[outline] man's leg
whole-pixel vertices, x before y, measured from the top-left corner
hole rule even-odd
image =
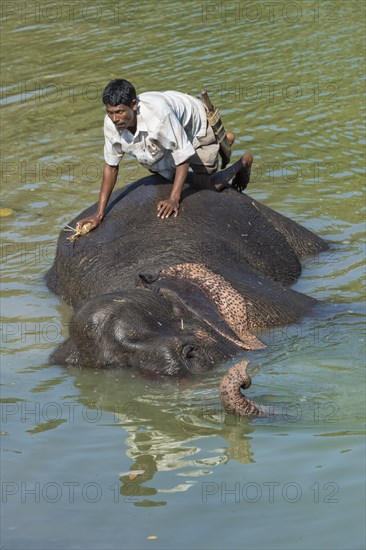
[[[253,156],[249,153],[244,154],[242,158],[227,168],[218,172],[218,168],[219,162],[218,158],[219,152],[219,145],[212,129],[208,124],[206,137],[200,139],[201,146],[196,149],[196,153],[190,160],[190,164],[193,171],[193,185],[200,188],[210,189],[215,188],[218,192],[225,188],[230,180],[233,179],[232,186],[239,191],[245,189],[249,183],[251,167],[253,160]],[[231,132],[227,132],[227,139],[231,146],[235,139],[235,135]]]
[[[210,189],[214,188],[218,191],[220,191],[226,187],[231,179],[233,179],[231,186],[239,191],[245,190],[250,180],[251,166],[253,161],[253,157],[251,153],[245,153],[243,157],[222,171],[213,172],[202,163],[201,167],[198,163],[191,165],[193,172],[193,185],[203,189]]]
[[[226,186],[229,181],[233,178],[232,186],[239,191],[245,190],[250,180],[251,166],[253,161],[253,157],[251,153],[245,153],[238,161],[225,169],[212,175],[211,178],[211,182],[217,191],[221,191]]]

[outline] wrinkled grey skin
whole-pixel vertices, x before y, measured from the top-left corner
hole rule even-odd
[[[150,176],[112,194],[106,216],[98,228],[70,244],[67,232],[61,232],[54,264],[46,276],[48,287],[77,309],[71,321],[70,338],[56,349],[52,357],[54,363],[96,367],[130,367],[145,373],[184,376],[209,369],[243,353],[245,342],[238,343],[236,336],[210,299],[193,281],[161,276],[160,272],[178,264],[202,264],[215,274],[221,275],[245,300],[247,330],[253,333],[266,327],[295,322],[317,303],[314,299],[289,289],[289,285],[297,280],[301,272],[300,257],[327,249],[326,243],[311,232],[249,197],[228,188],[220,193],[208,190],[196,190],[188,186],[183,193],[179,216],[163,220],[156,217],[156,203],[168,195],[169,185],[159,176]],[[95,204],[70,223],[74,228],[76,221],[95,211]]]

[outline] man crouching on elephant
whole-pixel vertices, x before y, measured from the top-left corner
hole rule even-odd
[[[77,222],[80,228],[86,223],[91,223],[90,229],[97,227],[102,221],[108,201],[117,179],[119,162],[126,152],[135,157],[141,165],[173,182],[170,197],[157,203],[157,216],[161,218],[178,215],[180,198],[189,168],[193,170],[193,185],[215,189],[220,192],[232,178],[243,188],[248,184],[253,156],[248,152],[238,161],[224,170],[217,172],[219,146],[212,129],[208,124],[204,105],[199,99],[176,91],[142,93],[138,97],[132,84],[124,79],[111,80],[104,91],[102,99],[106,107],[104,130],[105,141],[104,154],[105,163],[97,210],[96,214]],[[234,134],[227,132],[227,138],[230,144],[235,140]]]

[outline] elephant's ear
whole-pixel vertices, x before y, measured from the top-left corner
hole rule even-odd
[[[217,298],[219,294],[226,295],[229,284],[223,278],[212,273],[207,268],[203,268],[203,277],[206,283],[201,285],[201,281],[194,277],[177,275],[173,272],[166,274],[162,272],[157,276],[141,274],[139,278],[140,285],[150,288],[155,288],[173,304],[174,311],[182,307],[189,310],[201,319],[222,336],[234,343],[241,348],[249,350],[257,350],[267,347],[243,326],[246,308],[243,298],[230,287],[231,296],[236,304],[228,302],[226,310],[222,306]],[[205,275],[220,278],[218,287],[215,292],[210,292],[210,282]],[[193,271],[201,267],[197,264],[184,264],[192,266]],[[234,315],[227,315],[227,311],[233,309],[237,311]]]
[[[64,365],[68,364],[72,365],[73,364],[78,364],[79,360],[80,354],[74,342],[70,338],[60,344],[53,352],[50,357],[50,362],[54,364]]]

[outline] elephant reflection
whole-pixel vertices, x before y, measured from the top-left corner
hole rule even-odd
[[[165,504],[164,494],[186,490],[210,473],[220,464],[235,460],[244,463],[255,461],[250,449],[251,435],[255,430],[255,424],[246,422],[241,418],[227,416],[218,399],[217,392],[217,375],[190,383],[186,381],[167,381],[164,385],[136,377],[132,381],[124,370],[92,372],[88,369],[71,368],[69,372],[75,378],[74,382],[80,392],[77,399],[84,407],[110,412],[113,416],[113,423],[123,428],[123,448],[126,448],[126,454],[132,461],[129,470],[119,472],[120,498],[139,506],[157,506]],[[158,488],[156,482],[150,483],[158,472],[176,472],[178,483],[167,489]],[[207,392],[212,390],[204,405],[196,398],[197,384]],[[212,442],[212,448],[206,452],[201,447],[203,438],[206,440],[205,447]],[[223,448],[222,439],[226,440],[227,446]],[[90,418],[94,418],[95,414],[89,413]],[[217,447],[217,438],[221,441]]]

